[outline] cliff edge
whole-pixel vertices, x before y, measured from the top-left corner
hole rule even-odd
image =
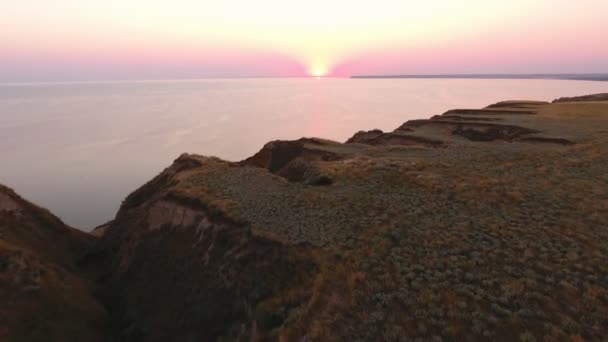
[[[181,155],[170,167],[126,198],[114,220],[96,230],[97,237],[82,238],[78,245],[87,247],[78,264],[86,279],[94,279],[94,303],[103,303],[108,340],[127,341],[398,341],[415,338],[426,340],[598,340],[608,334],[608,146],[608,102],[591,101],[571,102],[505,101],[480,109],[455,109],[427,120],[410,120],[390,133],[376,130],[358,132],[345,143],[312,138],[267,143],[256,155],[237,163],[189,154]],[[72,259],[59,255],[57,261]]]

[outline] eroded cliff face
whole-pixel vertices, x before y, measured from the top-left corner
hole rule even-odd
[[[289,246],[276,239],[256,233],[250,224],[229,217],[219,209],[201,199],[179,190],[190,169],[204,167],[205,163],[226,163],[208,158],[183,155],[167,170],[127,198],[116,218],[108,227],[103,238],[103,244],[115,251],[114,262],[106,285],[111,306],[115,313],[114,322],[120,340],[164,341],[259,340],[278,336],[277,328],[289,318],[290,312],[304,305],[309,300],[312,275],[317,267],[310,249],[304,246]]]
[[[107,313],[103,306],[95,297],[93,285],[78,266],[78,260],[94,240],[89,235],[66,226],[57,218],[47,211],[24,200],[12,190],[0,184],[0,304],[0,341],[105,341]]]

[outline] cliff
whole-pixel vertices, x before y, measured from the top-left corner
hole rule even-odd
[[[87,253],[76,253],[79,266],[73,266],[74,254],[47,256],[75,275],[94,296],[89,306],[105,305],[92,322],[105,322],[106,340],[133,341],[300,341],[398,341],[409,338],[460,340],[500,339],[597,340],[608,334],[608,229],[608,103],[507,101],[479,109],[456,109],[426,120],[410,120],[390,133],[377,130],[357,132],[346,144],[313,138],[267,143],[256,155],[237,163],[189,154],[181,155],[170,167],[126,198],[114,220],[96,230],[97,237],[82,237],[58,222],[59,236],[71,236]],[[71,250],[70,240],[56,250]]]
[[[51,213],[24,200],[12,190],[0,185],[0,304],[0,341],[104,341],[107,316],[105,309],[95,296],[95,287],[85,274],[88,273],[79,267],[78,260],[93,243],[92,236],[67,226]]]

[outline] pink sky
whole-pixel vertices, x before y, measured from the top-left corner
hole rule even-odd
[[[355,74],[531,73],[608,73],[608,0],[565,1],[493,1],[471,0],[464,2],[445,0],[414,1],[406,0],[383,0],[355,2],[345,0],[294,2],[275,0],[244,1],[228,0],[220,2],[186,0],[170,2],[136,0],[124,1],[21,0],[3,2],[0,6],[0,82],[186,78],[307,76],[316,73],[335,76],[348,76]]]

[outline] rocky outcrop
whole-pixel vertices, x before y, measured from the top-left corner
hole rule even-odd
[[[337,154],[323,149],[323,146],[336,143],[315,139],[303,138],[295,141],[275,141],[267,143],[260,151],[253,156],[246,159],[239,163],[239,165],[254,166],[264,168],[275,174],[279,175],[292,182],[302,182],[313,185],[327,185],[331,183],[326,181],[318,182],[319,179],[327,179],[327,175],[322,175],[320,169],[315,165],[321,161],[334,161],[340,159]]]
[[[571,97],[564,97],[554,100],[553,103],[577,102],[592,101],[608,101],[608,93],[601,93],[599,94],[587,95],[583,96]]]

